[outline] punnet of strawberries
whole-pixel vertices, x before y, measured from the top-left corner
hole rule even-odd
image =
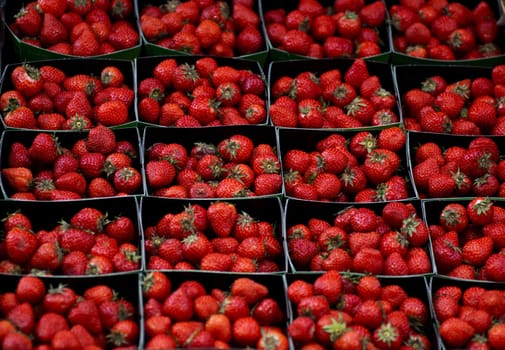
[[[363,59],[339,59],[278,61],[271,63],[269,70],[269,113],[272,123],[278,127],[303,128],[346,128],[377,127],[400,123],[399,110],[392,73],[388,65],[375,62],[368,62]]]
[[[147,197],[142,200],[141,208],[144,230],[145,268],[149,270],[193,270],[244,273],[267,272],[285,272],[287,268],[281,229],[281,206],[278,198],[265,198],[248,200],[188,201],[184,200],[178,201],[161,198]]]
[[[463,60],[472,60],[497,56],[502,54],[502,37],[497,21],[499,16],[498,9],[498,2],[488,1],[411,0],[388,1],[388,10],[392,28],[392,42],[393,50],[411,57],[433,59],[446,61]]]
[[[13,130],[5,131],[2,139],[1,178],[2,191],[6,198],[25,200],[73,200],[86,198],[109,197],[121,195],[139,195],[143,193],[143,180],[139,157],[140,135],[136,128],[113,129],[99,125],[81,133],[55,133],[31,130],[27,131]]]
[[[500,138],[496,136],[471,136],[449,135],[444,138],[444,143],[440,145],[440,140],[437,135],[411,132],[408,138],[412,177],[418,198],[440,198],[470,196],[482,196],[505,197],[505,162]]]
[[[402,119],[407,130],[462,135],[505,135],[505,65],[499,64],[489,68],[478,67],[432,66],[425,65],[422,69],[414,65],[408,66],[399,66],[395,68],[396,77],[401,98],[402,112]]]
[[[131,197],[110,198],[72,204],[57,202],[45,203],[46,209],[42,211],[29,202],[10,201],[3,204],[1,215],[2,219],[2,228],[5,234],[0,255],[0,272],[4,274],[32,274],[56,276],[63,275],[69,276],[100,275],[121,272],[139,271],[141,267],[140,244],[140,234],[135,199]]]
[[[285,285],[280,275],[256,276],[251,275],[237,276],[226,274],[165,273],[160,271],[148,271],[141,277],[144,315],[145,349],[195,348],[252,348],[260,350],[276,349],[283,350],[289,349],[289,341],[286,333],[287,321],[287,302],[280,291],[285,291]]]
[[[300,272],[309,271],[324,271],[335,270],[343,272],[393,276],[424,275],[433,273],[431,253],[429,249],[429,230],[423,218],[419,201],[401,201],[347,206],[336,204],[324,205],[289,199],[285,211],[285,231],[289,259],[294,271]]]
[[[280,195],[283,190],[280,158],[278,154],[276,136],[274,130],[267,126],[229,126],[209,131],[209,128],[165,128],[149,127],[144,130],[144,165],[146,193],[159,197],[178,198],[235,198]]]
[[[6,13],[10,14],[6,19],[7,26],[17,40],[61,55],[85,57],[106,55],[140,46],[140,36],[134,9],[134,0],[100,0],[96,1],[88,0],[37,0],[23,3],[9,3],[6,8]]]
[[[414,277],[406,279],[383,279],[373,275],[361,276],[343,275],[335,271],[328,271],[318,275],[309,275],[297,274],[288,276],[287,294],[292,315],[292,319],[288,326],[288,333],[296,349],[404,349],[430,349],[437,348],[437,341],[433,334],[427,288],[424,279]]]
[[[370,1],[360,0],[338,0],[334,1],[322,0],[301,0],[292,2],[284,2],[282,7],[279,3],[268,1],[262,1],[262,16],[270,47],[296,55],[314,58],[335,57],[354,57],[361,58],[375,56],[389,51],[386,33],[387,8],[383,0]]]
[[[438,201],[432,200],[424,202],[425,210],[430,232],[433,253],[438,274],[460,279],[505,282],[505,257],[503,250],[505,246],[503,235],[505,225],[504,216],[505,210],[502,201],[490,199],[489,197],[472,197],[465,200],[452,200]]]
[[[224,57],[237,57],[266,51],[266,45],[260,19],[257,0],[176,0],[162,1],[138,1],[141,32],[145,41],[165,49],[193,55],[210,55]]]
[[[130,287],[138,282],[137,276],[131,274],[104,278],[65,279],[57,278],[49,279],[32,275],[26,275],[14,278],[2,277],[3,284],[0,293],[0,324],[2,331],[2,349],[137,349],[141,338],[141,325],[139,321],[139,306],[140,296],[137,288]]]
[[[298,129],[279,129],[279,143],[281,152],[285,193],[288,197],[314,201],[335,202],[377,202],[404,199],[412,197],[410,181],[406,172],[405,154],[406,134],[400,126],[392,126],[378,130],[354,131],[337,132],[322,130],[303,131]],[[299,144],[303,138],[303,145]]]
[[[501,349],[505,346],[505,325],[502,321],[505,315],[504,292],[502,286],[484,283],[456,281],[450,281],[440,278],[434,278],[431,287],[431,296],[434,314],[437,324],[436,330],[446,349],[472,349],[476,348]]]
[[[78,131],[88,129],[98,124],[113,127],[135,122],[136,118],[134,112],[134,80],[133,63],[123,60],[111,60],[89,59],[85,62],[78,59],[58,59],[56,60],[11,64],[6,67],[0,93],[0,108],[2,115],[2,122],[8,128],[15,128],[49,130],[69,130]]]
[[[203,57],[199,56],[190,57],[182,56],[166,58],[149,57],[137,59],[138,104],[137,108],[139,121],[160,126],[189,127],[235,125],[249,125],[266,124],[268,120],[266,108],[266,86],[262,70],[258,63],[250,61],[207,56]]]

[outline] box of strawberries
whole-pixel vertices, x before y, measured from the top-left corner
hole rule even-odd
[[[134,1],[129,0],[70,2],[58,0],[56,1],[32,1],[24,3],[9,2],[5,7],[5,15],[4,19],[7,39],[11,42],[15,55],[22,60],[40,60],[67,57],[98,57],[132,59],[141,53],[141,43],[139,26],[134,7]]]
[[[388,62],[390,55],[388,15],[385,4],[382,0],[360,1],[330,1],[326,0],[302,1],[260,1],[261,14],[271,59],[278,60],[309,58],[318,59],[326,57],[341,57],[364,58],[375,61]]]
[[[365,342],[370,346],[380,348],[399,348],[403,346],[425,349],[439,349],[439,340],[436,335],[429,300],[428,281],[422,277],[394,278],[385,278],[372,275],[360,276],[330,271],[319,274],[291,274],[286,276],[288,304],[292,316],[287,331],[293,348],[300,349],[306,346],[314,346],[327,349],[343,349],[352,344],[358,348]]]
[[[0,88],[1,112],[1,120],[6,129],[34,129],[50,131],[78,131],[87,130],[98,124],[113,128],[137,126],[137,119],[135,109],[135,83],[134,65],[132,61],[121,59],[87,58],[63,58],[52,60],[29,61],[8,64],[3,71]]]
[[[144,327],[141,321],[141,294],[138,281],[138,273],[113,276],[96,276],[70,279],[66,278],[29,275],[19,276],[2,276],[2,285],[0,289],[0,298],[2,302],[0,313],[3,332],[2,348],[20,348],[45,347],[66,349],[71,348],[93,348],[126,347],[137,348],[144,341]]]
[[[26,200],[74,200],[86,198],[111,197],[118,195],[130,195],[135,196],[143,194],[143,182],[141,166],[140,143],[139,131],[135,128],[112,129],[101,125],[82,132],[54,132],[34,130],[6,130],[2,135],[0,165],[2,169],[1,180],[3,198]]]
[[[273,274],[281,274],[287,272],[287,258],[282,230],[281,204],[279,198],[204,200],[192,200],[145,197],[141,199],[141,214],[144,237],[145,265],[147,270],[192,270],[214,272]]]
[[[143,317],[145,334],[143,348],[150,349],[189,348],[204,348],[209,349],[221,347],[235,349],[253,348],[268,349],[272,343],[283,349],[288,349],[288,338],[286,332],[289,316],[285,294],[285,281],[283,276],[250,274],[238,276],[229,274],[174,271],[168,272],[150,271],[141,275]]]
[[[431,280],[429,297],[435,324],[436,333],[442,349],[468,349],[474,347],[486,346],[495,349],[500,349],[503,345],[505,327],[503,323],[493,321],[504,317],[505,311],[505,306],[503,302],[504,288],[503,283],[489,283],[473,281],[454,280],[436,276]]]
[[[5,275],[37,274],[47,276],[84,278],[92,276],[126,274],[140,271],[142,267],[141,248],[141,229],[137,202],[131,195],[114,198],[90,199],[70,202],[56,201],[44,202],[2,200],[0,214],[3,219],[1,228],[5,233],[4,249],[0,255],[0,274]]]
[[[390,41],[392,52],[391,56],[393,64],[404,64],[408,63],[425,64],[442,64],[447,63],[491,67],[503,61],[504,48],[503,43],[505,34],[497,22],[501,15],[500,1],[489,1],[481,0],[463,1],[419,2],[411,1],[407,2],[387,0],[386,3],[388,10],[391,24]]]
[[[254,60],[263,65],[267,58],[267,48],[259,11],[258,1],[254,0],[238,1],[227,0],[223,1],[201,1],[187,0],[167,3],[161,0],[153,1],[136,1],[143,45],[146,55],[207,55]]]

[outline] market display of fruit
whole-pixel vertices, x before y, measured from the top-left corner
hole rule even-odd
[[[138,110],[139,120],[150,125],[184,127],[267,124],[266,87],[261,67],[256,63],[245,61],[235,61],[212,57],[189,57],[183,56],[159,59],[151,57],[138,60],[137,80],[138,84]]]
[[[249,347],[266,350],[272,346],[280,350],[287,350],[289,341],[285,331],[287,318],[286,301],[277,291],[285,289],[280,275],[261,276],[245,275],[241,276],[223,275],[217,280],[211,275],[204,276],[191,273],[184,275],[177,273],[165,273],[158,271],[150,271],[143,275],[142,286],[144,313],[144,325],[146,337],[145,349],[184,348],[245,348]]]
[[[36,0],[26,3],[2,2],[4,36],[0,36],[2,71],[0,85],[0,276],[0,349],[116,350],[189,348],[282,350],[367,349],[428,350],[503,349],[504,216],[505,164],[502,147],[505,94],[505,72],[501,2],[478,0],[463,2],[444,0],[299,0],[295,2],[252,0],[133,0]]]
[[[58,55],[85,57],[107,55],[119,51],[130,49],[140,45],[140,37],[133,0],[82,1],[50,0],[37,0],[24,3],[17,3],[16,11],[11,18],[6,18],[6,24],[16,39],[26,44],[41,48]],[[9,11],[15,11],[12,7]]]
[[[264,35],[260,20],[257,1],[214,1],[184,0],[170,2],[156,1],[152,2],[138,1],[141,33],[146,43],[165,49],[167,54],[174,52],[193,55],[210,55],[222,57],[237,57],[256,53],[266,50]]]
[[[362,0],[356,1],[340,0],[334,1],[301,0],[294,2],[285,2],[283,7],[279,4],[261,0],[263,11],[263,21],[269,44],[273,48],[296,55],[314,58],[335,57],[371,57],[389,51],[389,46],[387,42],[387,28],[386,24],[387,16],[386,4],[382,1],[368,1]]]
[[[362,59],[349,60],[339,59],[330,59],[318,61],[301,63],[296,61],[286,62],[278,61],[271,64],[269,74],[270,89],[269,116],[274,126],[296,128],[354,128],[392,125],[400,122],[392,75],[387,64],[366,61]]]
[[[134,80],[132,63],[125,60],[102,60],[96,59],[91,61],[67,60],[45,61],[9,65],[5,70],[0,95],[0,108],[2,112],[2,121],[7,128],[39,129],[44,130],[73,130],[78,131],[88,129],[98,124],[111,127],[128,124],[135,121],[134,110],[134,103],[135,93],[133,85]],[[81,66],[84,62],[91,65],[92,69]]]

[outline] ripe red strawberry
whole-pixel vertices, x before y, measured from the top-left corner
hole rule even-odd
[[[344,81],[349,84],[353,86],[354,88],[358,89],[365,80],[369,77],[368,69],[366,63],[363,59],[356,59],[350,67],[346,71],[344,75]]]
[[[26,97],[30,97],[34,96],[40,92],[42,88],[43,84],[43,80],[41,78],[39,69],[33,66],[25,64],[26,65],[20,65],[15,67],[11,73],[10,78],[15,90],[19,91],[22,95]]]
[[[121,101],[115,100],[111,100],[101,104],[97,107],[95,112],[95,116],[98,122],[106,126],[113,126],[123,124],[129,121],[129,112],[127,106]]]
[[[492,219],[493,215],[493,209],[494,209],[492,201],[491,202],[488,198],[478,197],[471,200],[467,205],[467,211],[469,220],[474,224],[479,225],[485,225],[490,223]]]
[[[32,162],[40,164],[48,164],[53,163],[56,159],[58,155],[59,151],[59,145],[56,138],[50,134],[44,133],[38,133],[33,140],[29,148],[28,153],[29,157],[31,158]]]
[[[448,319],[441,323],[440,328],[440,333],[442,338],[447,345],[454,347],[460,347],[465,345],[470,339],[473,336],[474,332],[473,328],[467,322],[462,320],[458,318],[453,317]]]
[[[95,334],[101,331],[102,327],[97,306],[94,301],[88,300],[81,300],[74,306],[70,310],[68,314],[68,319],[74,324],[79,324],[86,328],[90,333]]]
[[[98,125],[95,127],[91,128],[88,134],[86,141],[86,149],[90,152],[97,152],[101,153],[106,154],[112,153],[115,149],[116,145],[116,136],[112,130],[103,125]]]
[[[384,4],[378,1],[375,1],[370,3],[363,6],[359,11],[359,15],[362,22],[363,23],[370,27],[380,27],[384,23],[385,19],[386,9],[384,6]]]
[[[18,227],[14,227],[6,233],[5,242],[5,247],[8,258],[12,261],[16,263],[26,263],[35,252],[37,248],[37,239],[35,235],[26,229]]]
[[[29,168],[21,167],[15,167],[11,168],[6,168],[2,169],[2,174],[10,187],[17,192],[27,192],[31,188],[33,179],[33,174]]]
[[[130,243],[122,243],[118,248],[118,252],[113,256],[112,260],[115,270],[123,272],[128,271],[132,271],[140,268],[140,259],[141,258],[139,254],[138,249],[134,244]]]
[[[482,266],[486,261],[492,253],[493,249],[493,240],[489,237],[480,237],[466,242],[462,248],[462,252],[463,258],[468,264],[475,266]]]
[[[135,193],[141,187],[142,183],[142,176],[136,168],[132,167],[125,167],[120,169],[115,172],[114,177],[113,184],[117,191],[122,192],[129,194]]]
[[[167,186],[171,184],[174,179],[176,175],[176,171],[173,165],[169,162],[165,160],[160,160],[158,161],[149,161],[146,165],[146,180],[148,184],[151,188],[158,188]]]
[[[42,21],[42,17],[35,7],[36,3],[30,3],[20,9],[16,16],[13,24],[15,29],[21,32],[22,35],[31,36],[36,36],[40,29]]]

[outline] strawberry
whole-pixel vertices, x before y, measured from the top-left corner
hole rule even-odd
[[[59,19],[58,17],[51,13],[44,13],[42,19],[42,25],[40,29],[39,35],[39,39],[42,45],[46,47],[49,47],[60,42],[67,41],[69,33],[67,29]]]
[[[504,343],[504,339],[503,334],[504,327],[500,324],[499,324],[492,327],[488,330],[488,340],[491,346],[495,347],[499,347],[503,345]]]
[[[483,237],[481,238],[477,238],[466,242],[462,249],[462,255],[464,260],[468,263],[474,266],[482,266],[490,256],[493,250],[493,240],[489,237]]]
[[[96,333],[100,332],[102,327],[97,306],[93,301],[89,300],[81,300],[76,305],[71,308],[68,314],[68,319],[74,324],[79,324],[83,326],[87,330],[92,333]]]
[[[27,230],[18,227],[14,227],[6,233],[5,242],[7,254],[10,260],[16,263],[22,263],[27,262],[30,258],[35,252],[37,248],[37,239],[35,235]]]
[[[127,106],[121,101],[115,100],[111,100],[101,104],[97,107],[95,112],[95,116],[98,122],[106,126],[111,126],[123,124],[129,121],[129,114]]]
[[[6,318],[10,320],[21,332],[28,334],[32,332],[35,326],[35,313],[33,307],[30,303],[26,302],[20,302],[15,306],[6,314]]]
[[[17,192],[24,192],[28,191],[32,184],[33,179],[33,175],[30,169],[23,167],[13,167],[11,168],[6,168],[2,169],[2,174],[10,187]]]
[[[116,144],[116,137],[113,131],[106,127],[102,125],[98,125],[95,127],[91,128],[88,134],[86,141],[86,149],[90,152],[99,152],[105,154],[111,153],[115,150]]]
[[[108,38],[109,42],[115,50],[121,50],[130,48],[138,44],[139,40],[139,35],[132,23],[124,20],[118,20],[112,25],[111,32]]]
[[[30,36],[36,36],[40,30],[42,22],[42,18],[41,14],[37,11],[36,6],[36,2],[30,3],[20,9],[16,15],[13,25],[15,29],[23,35]]]
[[[361,27],[361,20],[358,14],[352,11],[348,11],[340,15],[336,15],[337,18],[336,23],[336,29],[339,34],[345,38],[355,38],[359,34]]]
[[[231,286],[231,295],[236,296],[241,296],[250,305],[254,304],[268,295],[268,289],[263,285],[249,278],[239,278],[234,281]]]
[[[146,178],[148,185],[153,188],[157,188],[166,186],[170,185],[174,178],[176,173],[175,169],[171,163],[167,161],[163,160],[157,161],[152,161],[146,164]]]
[[[474,332],[473,328],[467,322],[462,320],[458,318],[450,318],[441,323],[440,328],[440,332],[441,336],[445,343],[449,345],[449,346],[458,347],[464,346],[470,339],[473,336]],[[456,329],[458,330],[456,333]]]
[[[467,211],[469,220],[474,224],[479,225],[484,225],[490,223],[492,219],[493,215],[493,203],[487,198],[478,197],[471,200],[467,205]]]
[[[364,24],[370,27],[380,27],[384,23],[385,19],[386,9],[383,3],[378,1],[375,1],[370,3],[363,6],[359,11],[359,16],[363,24]]]
[[[11,73],[10,78],[15,90],[19,91],[22,95],[26,97],[30,97],[34,96],[40,92],[42,88],[43,84],[43,80],[41,78],[39,69],[33,66],[25,64],[26,65],[20,65],[15,67]]]
[[[346,71],[344,75],[344,81],[349,84],[355,88],[359,89],[361,85],[369,76],[368,67],[367,69],[366,62],[362,59],[356,59],[352,64]]]
[[[131,194],[137,191],[141,187],[142,183],[142,176],[138,170],[133,167],[125,167],[116,171],[114,175],[114,186],[117,191],[126,193]]]
[[[140,263],[140,256],[137,247],[131,243],[122,243],[118,248],[118,252],[113,256],[112,260],[115,270],[124,272],[127,271],[131,271],[139,269]]]

